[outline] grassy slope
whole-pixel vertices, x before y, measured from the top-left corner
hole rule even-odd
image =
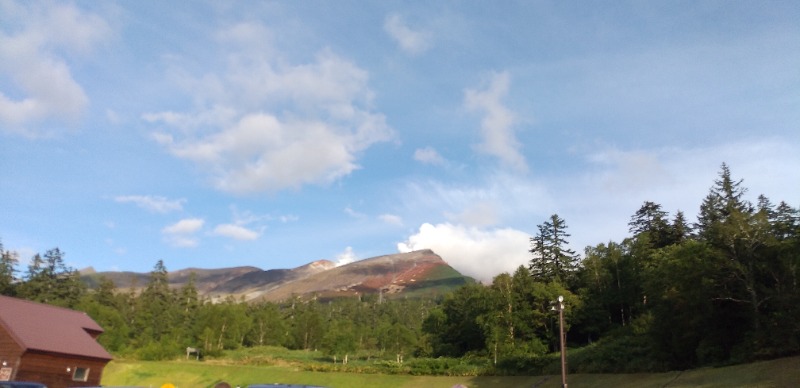
[[[396,297],[421,298],[432,298],[446,294],[468,283],[474,282],[474,279],[464,276],[448,265],[435,266],[431,271],[425,273],[425,279],[418,280],[417,283],[408,285],[405,291]]]
[[[552,388],[560,387],[560,376],[468,377],[443,377],[309,372],[297,370],[290,366],[241,366],[212,362],[175,361],[171,362],[114,361],[106,367],[102,381],[103,385],[161,386],[166,383],[173,383],[179,388],[191,388],[210,387],[221,381],[226,381],[234,386],[259,383],[299,383],[322,385],[336,388],[381,387],[410,388],[414,387],[447,388],[457,384],[463,384],[471,388],[531,387]],[[649,387],[791,387],[800,386],[800,356],[782,359],[721,368],[708,368],[683,372],[675,372],[654,374],[604,375],[569,375],[568,384],[571,388],[594,387],[644,388]]]

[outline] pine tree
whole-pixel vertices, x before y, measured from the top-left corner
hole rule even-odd
[[[765,281],[769,264],[762,252],[769,242],[771,227],[769,221],[772,206],[766,197],[759,197],[760,212],[756,212],[752,204],[743,198],[748,189],[742,186],[742,180],[735,181],[731,177],[730,169],[723,163],[719,175],[701,207],[698,228],[701,239],[709,244],[723,259],[718,264],[724,272],[719,279],[723,291],[718,299],[735,303],[748,311],[738,313],[750,315],[751,329],[758,334],[761,327],[761,310],[764,303],[770,299],[770,287]],[[728,310],[737,311],[737,307],[731,306]]]
[[[63,258],[64,254],[58,247],[47,251],[43,256],[37,254],[33,257],[26,273],[24,281],[18,288],[18,292],[21,297],[39,302],[72,308],[76,306],[86,291],[86,285],[81,281],[78,271],[66,265]]]
[[[629,223],[629,231],[635,237],[645,236],[653,248],[658,248],[666,246],[671,243],[670,232],[667,222],[667,212],[663,211],[661,205],[647,200],[632,217]]]
[[[143,336],[142,338],[147,341],[160,341],[163,336],[167,334],[173,324],[175,303],[175,299],[169,288],[169,279],[167,270],[162,260],[159,260],[150,273],[150,277],[145,288],[137,299],[137,328]]]
[[[800,210],[793,208],[785,202],[781,201],[774,211],[771,223],[773,226],[773,233],[778,240],[785,240],[793,237],[797,237],[800,233]]]
[[[565,282],[577,271],[579,258],[575,251],[567,247],[568,243],[567,238],[571,235],[566,232],[567,226],[564,220],[554,213],[547,222],[538,226],[539,234],[531,239],[532,247],[530,251],[533,255],[529,267],[533,277],[543,281],[554,281]]]
[[[701,205],[696,228],[701,237],[707,240],[712,240],[718,237],[718,226],[726,221],[732,216],[739,214],[749,214],[753,212],[753,208],[751,204],[744,200],[744,195],[748,190],[742,186],[743,180],[734,181],[731,177],[731,173],[729,168],[724,162],[720,170],[719,177],[714,183],[708,194]]]
[[[15,280],[16,282],[15,273],[17,272],[15,268],[18,263],[18,260],[16,252],[6,251],[3,247],[1,240],[0,243],[0,295],[14,296],[15,292]]]
[[[688,223],[682,211],[677,211],[672,223],[670,230],[670,237],[672,243],[682,243],[692,235],[692,228]]]

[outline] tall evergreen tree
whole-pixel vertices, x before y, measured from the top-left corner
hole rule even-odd
[[[18,260],[16,252],[8,251],[4,250],[2,243],[0,240],[0,295],[14,296],[15,292],[16,279],[15,274],[17,272],[16,267],[18,263]]]
[[[101,276],[97,287],[92,296],[95,301],[104,306],[110,307],[118,309],[120,304],[119,299],[116,294],[116,284],[109,278],[105,276]]]
[[[125,319],[123,310],[124,304],[122,295],[117,294],[116,286],[112,280],[105,276],[101,276],[98,283],[98,287],[92,292],[88,292],[77,309],[86,312],[104,329],[104,333],[98,339],[103,346],[108,350],[112,352],[120,351],[129,345],[131,331]]]
[[[567,239],[570,235],[567,231],[567,226],[564,220],[554,213],[545,223],[538,225],[539,233],[531,239],[532,246],[530,250],[533,256],[529,266],[533,277],[546,282],[554,280],[561,282],[567,282],[577,270],[579,257],[574,250],[567,247],[569,243]]]
[[[670,232],[670,238],[672,243],[679,243],[683,242],[687,239],[692,235],[692,229],[687,221],[683,212],[679,210],[676,213],[671,225]]]
[[[141,332],[140,336],[147,342],[153,341],[158,342],[167,334],[174,324],[175,310],[176,305],[174,296],[169,287],[169,279],[168,272],[162,260],[158,260],[150,274],[148,282],[145,288],[137,299],[137,309],[136,313],[137,323],[136,328]]]
[[[744,200],[744,195],[748,190],[742,186],[743,180],[735,181],[731,176],[731,172],[727,164],[723,163],[719,173],[719,178],[715,180],[714,184],[701,205],[698,217],[697,230],[700,235],[707,240],[712,240],[718,237],[719,232],[718,226],[726,221],[731,216],[736,214],[753,213],[753,206],[748,202]]]
[[[784,240],[796,237],[800,234],[800,211],[797,209],[792,207],[782,200],[772,213],[774,217],[770,220],[773,227],[773,233],[776,238],[780,240]]]
[[[769,269],[773,261],[767,253],[771,237],[770,219],[774,218],[772,206],[767,198],[763,196],[759,197],[758,211],[743,197],[747,190],[742,184],[742,180],[734,180],[727,165],[723,164],[720,172],[702,206],[699,218],[698,229],[701,239],[709,244],[720,259],[718,263],[719,271],[717,275],[718,291],[716,298],[720,303],[715,311],[729,317],[735,317],[747,323],[752,337],[759,337],[762,329],[761,323],[765,304],[773,298],[774,280],[769,275]]]
[[[632,217],[629,223],[629,230],[635,238],[646,238],[650,245],[654,248],[658,248],[666,246],[672,243],[670,230],[667,220],[668,213],[662,210],[661,205],[647,200]]]
[[[33,257],[26,273],[24,281],[18,288],[19,296],[31,300],[71,308],[76,306],[86,291],[86,285],[81,281],[78,271],[66,265],[63,258],[64,254],[58,247],[47,251],[43,256],[37,254]]]
[[[176,313],[177,324],[175,329],[177,337],[188,346],[197,345],[192,343],[191,335],[198,310],[201,304],[198,291],[196,287],[196,272],[191,272],[187,281],[181,286],[176,295],[177,303],[179,309]]]
[[[663,211],[661,205],[650,201],[645,201],[644,203],[631,218],[629,224],[629,232],[635,235],[647,232],[659,232],[666,229],[666,224],[667,212]]]

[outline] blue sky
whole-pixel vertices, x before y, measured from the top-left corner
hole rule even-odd
[[[18,252],[22,269],[33,254],[58,246],[70,267],[147,272],[161,259],[169,270],[250,265],[262,268],[291,268],[319,259],[345,262],[412,249],[431,248],[463,273],[485,280],[528,262],[529,237],[554,212],[566,220],[574,249],[627,237],[627,222],[644,201],[655,201],[672,214],[680,209],[692,221],[724,161],[748,189],[752,201],[759,194],[800,206],[800,3],[794,1],[500,2],[472,1],[392,2],[341,1],[123,2],[0,2],[0,11],[0,238],[6,249]]]

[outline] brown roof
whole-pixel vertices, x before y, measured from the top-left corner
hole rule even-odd
[[[100,359],[111,360],[112,356],[88,333],[100,334],[104,330],[90,317],[82,312],[5,296],[0,296],[0,326],[4,327],[19,345],[25,350],[33,350],[80,356]]]

